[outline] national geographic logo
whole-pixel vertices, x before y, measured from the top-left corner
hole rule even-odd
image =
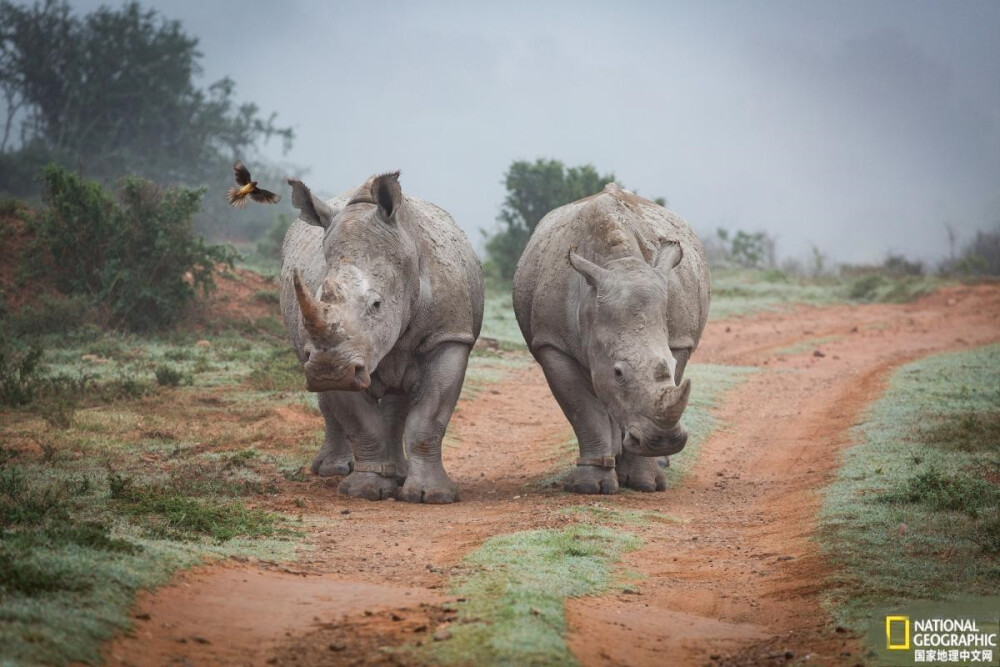
[[[886,647],[889,650],[909,650],[910,646],[910,620],[908,616],[885,616],[886,638],[887,642]]]
[[[1000,629],[1000,620],[995,613],[988,617],[977,613],[946,613],[953,611],[941,609],[931,613],[887,614],[882,615],[884,633],[880,648],[881,656],[891,658],[884,664],[905,665],[928,664],[996,665],[998,656],[998,633]]]

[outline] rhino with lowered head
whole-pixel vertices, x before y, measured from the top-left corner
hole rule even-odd
[[[612,183],[600,193],[559,208],[546,215],[536,228],[518,264],[514,280],[515,315],[532,354],[541,365],[551,389],[577,436],[581,455],[565,483],[566,490],[581,493],[615,493],[620,484],[641,491],[665,490],[665,479],[657,459],[682,450],[688,437],[679,422],[688,400],[691,382],[683,379],[685,366],[696,348],[707,319],[710,296],[710,277],[701,243],[687,223],[677,215]]]
[[[317,198],[301,181],[291,179],[292,201],[301,214],[286,233],[282,254],[280,302],[286,328],[302,364],[308,390],[319,393],[319,404],[326,423],[325,441],[312,466],[319,475],[346,474],[338,489],[343,494],[375,500],[393,497],[412,502],[443,503],[458,501],[458,491],[442,467],[441,442],[463,384],[469,353],[480,331],[483,309],[483,286],[480,264],[467,238],[445,211],[416,197],[403,196],[397,172],[368,178],[360,187],[328,201]]]

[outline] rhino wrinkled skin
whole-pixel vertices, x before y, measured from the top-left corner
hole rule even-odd
[[[574,430],[580,445],[578,464],[565,481],[566,489],[579,493],[615,493],[620,485],[643,491],[663,490],[666,482],[657,458],[681,451],[688,437],[679,422],[691,389],[690,380],[683,380],[684,370],[707,322],[710,297],[710,278],[702,245],[688,224],[677,215],[612,183],[603,192],[551,211],[537,226],[518,264],[513,287],[515,315],[530,350],[543,369],[550,388]]]
[[[393,497],[412,502],[444,503],[458,500],[458,491],[443,469],[440,444],[463,384],[469,353],[480,332],[483,309],[483,284],[480,264],[467,238],[445,211],[427,202],[402,194],[397,173],[374,176],[357,188],[328,201],[317,199],[301,181],[291,179],[293,204],[301,215],[290,227],[283,243],[280,303],[287,332],[302,364],[309,391],[319,392],[319,405],[327,425],[324,443],[311,468],[319,475],[345,474],[339,486],[340,493],[374,500]]]

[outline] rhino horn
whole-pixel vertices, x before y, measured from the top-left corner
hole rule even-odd
[[[323,306],[304,287],[298,268],[293,268],[293,280],[296,296],[303,318],[303,322],[307,332],[315,339],[320,339],[325,336],[327,327],[323,315]]]
[[[604,281],[609,272],[608,270],[584,258],[573,250],[569,251],[569,262],[576,271],[582,275],[590,286],[596,289],[599,287],[600,283]]]
[[[679,421],[688,403],[691,384],[689,379],[685,379],[681,385],[669,387],[664,391],[659,401],[660,415],[664,420],[670,423],[675,423]]]

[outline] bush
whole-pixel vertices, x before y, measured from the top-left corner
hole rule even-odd
[[[17,347],[0,331],[0,405],[5,406],[25,405],[33,401],[42,386],[38,373],[43,353],[41,347],[33,346],[22,348]]]
[[[208,245],[194,234],[191,219],[199,210],[202,191],[182,188],[162,190],[156,185],[135,177],[122,179],[118,201],[99,184],[55,165],[43,168],[44,199],[49,208],[38,216],[36,250],[27,258],[35,273],[50,274],[59,289],[68,294],[83,294],[108,308],[112,324],[134,330],[157,329],[172,325],[199,288],[205,293],[214,286],[213,275],[216,263],[232,264],[237,255],[232,248]],[[41,261],[40,253],[48,254],[51,261]]]
[[[160,365],[155,368],[155,377],[159,386],[176,387],[180,385],[185,380],[185,376],[180,370],[168,365]]]

